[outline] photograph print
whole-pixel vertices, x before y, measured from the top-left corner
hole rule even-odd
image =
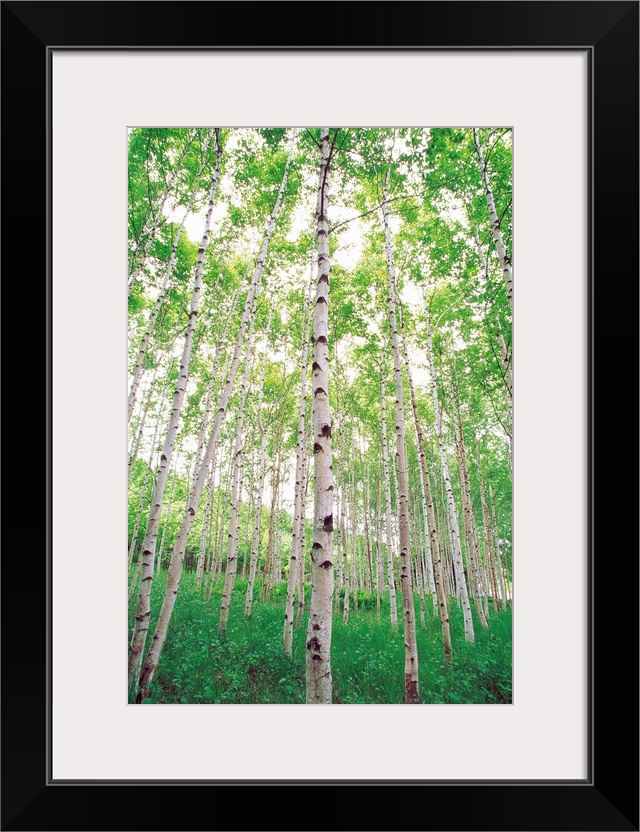
[[[512,130],[508,127],[340,127],[258,128],[157,126],[128,129],[128,451],[128,703],[137,704],[512,704],[512,303]]]

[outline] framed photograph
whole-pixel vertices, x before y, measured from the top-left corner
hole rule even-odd
[[[638,272],[638,2],[437,2],[360,4],[3,2],[2,7],[5,227],[5,282],[21,292],[11,309],[37,306],[44,342],[46,437],[46,494],[37,500],[48,521],[37,546],[24,529],[25,553],[4,550],[3,829],[449,829],[638,830],[637,663],[637,545],[628,543],[626,460],[629,456],[629,365],[635,352],[624,336],[636,331]],[[344,202],[335,220],[380,241],[379,261],[344,233],[363,292],[377,311],[376,280],[387,327],[407,322],[406,366],[416,359],[418,408],[434,415],[432,463],[438,466],[438,385],[451,445],[465,565],[456,561],[455,507],[440,576],[449,589],[454,649],[486,615],[513,618],[513,646],[501,677],[496,670],[497,627],[487,651],[494,675],[482,689],[439,686],[429,669],[403,684],[353,689],[337,662],[333,691],[304,689],[304,671],[266,683],[260,665],[238,674],[237,691],[193,680],[200,670],[166,654],[169,671],[145,681],[122,646],[135,643],[148,575],[171,588],[171,547],[147,568],[147,540],[136,524],[147,482],[123,413],[126,397],[139,427],[148,389],[147,470],[163,471],[154,424],[179,398],[179,354],[188,339],[199,285],[225,287],[202,311],[221,333],[227,315],[256,335],[254,363],[237,348],[236,387],[224,438],[202,447],[171,448],[163,488],[175,492],[195,519],[202,545],[182,548],[193,593],[212,593],[217,615],[203,618],[201,639],[222,644],[232,562],[244,597],[252,576],[250,534],[256,515],[264,518],[263,593],[297,597],[306,616],[313,603],[291,578],[297,474],[279,474],[280,447],[275,427],[267,445],[269,509],[231,513],[225,577],[219,582],[203,519],[214,511],[216,450],[224,443],[231,511],[242,501],[241,468],[227,467],[245,424],[247,495],[257,493],[262,386],[276,402],[285,382],[267,369],[287,361],[286,330],[301,310],[322,303],[322,165],[338,147],[346,157],[331,186]],[[393,337],[387,348],[389,381],[371,419],[388,417],[390,472],[383,476],[382,445],[370,445],[366,414],[347,411],[316,436],[332,437],[336,507],[325,526],[345,550],[337,575],[337,637],[353,603],[389,615],[392,595],[380,591],[396,570],[399,616],[406,580],[438,603],[436,563],[403,564],[403,541],[425,539],[429,517],[403,528],[401,504],[420,500],[419,435],[408,436],[409,470],[394,466],[394,402],[414,391],[394,385],[402,355]],[[458,383],[467,347],[480,365],[474,318],[452,320],[452,299],[500,318],[486,297],[491,272],[514,319],[501,356],[505,398],[513,354],[513,412],[492,400],[491,421],[469,416],[483,408]],[[309,205],[276,242],[279,273],[271,279],[280,335],[268,340],[273,317],[251,297],[233,313],[234,284],[258,272],[271,232],[232,213],[236,209],[275,221],[289,146],[301,159],[294,187],[307,192]],[[159,293],[145,293],[165,267],[173,294],[161,313],[165,346],[140,359],[138,400],[132,404],[137,349]],[[226,233],[224,278],[206,261],[209,223]],[[500,534],[500,498],[512,457],[513,535]],[[304,626],[293,634],[301,668],[323,649]],[[502,461],[481,440],[500,421],[510,446]],[[417,213],[405,200],[417,177],[436,192]],[[434,315],[434,344],[415,328],[413,303]],[[293,796],[294,812],[264,808],[265,789]],[[428,270],[457,247],[479,264]],[[284,257],[305,270],[303,289],[288,288]],[[322,315],[308,313],[310,346],[321,345]],[[312,266],[301,241],[316,204]],[[437,474],[443,525],[447,505],[444,460]],[[460,186],[472,162],[479,182],[474,196]],[[337,460],[350,456],[360,467],[351,484]],[[476,248],[461,242],[460,228],[477,224]],[[215,340],[194,346],[195,362],[215,353]],[[436,255],[415,244],[428,224]],[[232,161],[218,183],[216,173],[224,147]],[[343,393],[369,381],[345,373]],[[128,447],[136,496],[123,475]],[[340,347],[365,350],[356,331]],[[250,390],[245,411],[239,384],[243,371]],[[321,418],[322,407],[308,402],[307,420]],[[310,525],[304,548],[322,547]],[[231,650],[226,673],[247,658]],[[299,708],[304,703],[353,705],[349,708]],[[254,179],[269,208],[249,196]],[[411,338],[424,347],[423,377]],[[122,566],[126,546],[131,550],[127,587]],[[140,207],[155,204],[158,229]],[[183,619],[168,619],[165,632],[176,634]],[[189,205],[183,240],[173,237]],[[322,373],[323,356],[313,354],[313,374]],[[367,548],[381,533],[385,529],[386,547]],[[154,643],[163,637],[153,608]],[[371,342],[377,336],[359,301]],[[451,319],[448,341],[436,325]],[[377,683],[388,671],[372,663]],[[29,283],[8,277],[26,271]],[[383,802],[372,789],[390,789]]]

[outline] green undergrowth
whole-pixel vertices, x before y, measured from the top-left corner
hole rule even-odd
[[[247,620],[244,615],[245,580],[236,580],[226,635],[218,632],[222,585],[219,580],[209,602],[195,588],[195,576],[188,572],[184,577],[156,677],[146,704],[262,704],[266,703],[297,704],[305,702],[305,640],[310,590],[307,586],[307,612],[294,633],[293,661],[284,656],[282,644],[286,584],[275,587],[268,602],[259,602],[260,584],[256,585],[252,616]],[[439,620],[427,610],[425,628],[420,623],[418,602],[416,608],[421,700],[427,704],[503,704],[512,702],[512,623],[510,610],[496,616],[492,609],[489,630],[483,630],[475,618],[476,644],[465,643],[462,613],[453,601],[450,612],[454,657],[448,664],[444,660]],[[404,702],[404,648],[401,630],[394,633],[390,625],[388,599],[384,602],[378,619],[375,598],[361,594],[357,611],[352,610],[347,624],[334,613],[332,645],[333,702],[337,704],[391,704]],[[160,606],[166,578],[164,573],[154,580],[151,625],[153,629]],[[133,604],[130,608],[130,628],[133,620]]]

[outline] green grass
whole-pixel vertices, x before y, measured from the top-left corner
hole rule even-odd
[[[198,703],[292,704],[305,702],[305,640],[307,615],[294,633],[293,661],[284,657],[282,645],[285,585],[276,586],[268,603],[260,603],[257,585],[251,619],[243,617],[246,582],[237,579],[226,636],[218,633],[222,585],[219,581],[209,603],[195,589],[195,576],[188,572],[184,577],[156,677],[147,703],[193,704]],[[511,613],[491,614],[489,630],[484,632],[475,618],[476,645],[465,643],[462,613],[453,603],[450,614],[455,659],[447,665],[444,660],[439,622],[427,609],[426,628],[417,623],[421,702],[426,703],[481,703],[500,704],[512,702]],[[362,594],[358,612],[352,610],[347,625],[340,615],[334,615],[332,645],[333,702],[337,704],[378,704],[403,703],[404,690],[404,650],[401,632],[393,633],[389,620],[388,600],[377,618],[375,599]],[[167,576],[163,572],[154,582],[151,624],[154,628]],[[130,626],[134,614],[130,608]]]

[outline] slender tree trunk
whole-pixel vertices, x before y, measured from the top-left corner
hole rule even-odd
[[[211,510],[211,505],[215,476],[215,466],[212,470],[207,482],[205,508],[203,518],[203,524],[196,570],[196,590],[200,591],[202,587],[202,582],[205,569],[205,563],[207,548],[207,535]],[[215,465],[215,453],[214,455],[214,467]]]
[[[511,308],[513,308],[513,286],[512,265],[506,250],[497,212],[493,193],[489,179],[487,168],[482,149],[476,129],[472,128],[473,136],[478,159],[478,163],[482,177],[491,225],[491,232],[501,264],[506,287],[508,300]]]
[[[478,618],[483,628],[487,629],[488,625],[483,607],[483,591],[482,568],[473,512],[468,470],[462,430],[457,421],[455,427],[461,490],[463,507],[463,514],[472,592]]]
[[[129,651],[129,688],[133,691],[138,680],[149,626],[151,585],[153,580],[155,551],[165,488],[170,468],[173,449],[180,421],[180,417],[186,389],[192,348],[197,322],[198,310],[203,280],[204,258],[209,239],[213,208],[219,180],[222,151],[219,141],[219,128],[215,129],[216,154],[216,163],[213,174],[208,207],[202,239],[199,248],[189,315],[189,321],[185,337],[177,385],[173,398],[171,416],[162,453],[143,546],[143,564],[141,582],[135,619],[136,623]]]
[[[261,591],[261,600],[263,601],[269,597],[270,591],[273,585],[274,567],[274,549],[276,529],[276,518],[277,506],[279,495],[281,467],[281,459],[283,440],[283,431],[282,428],[278,431],[278,447],[275,465],[271,480],[271,506],[270,510],[267,543],[267,547]]]
[[[501,332],[497,332],[497,339],[500,347],[503,370],[504,370],[505,376],[510,397],[513,398],[513,380],[509,352],[504,338]]]
[[[180,239],[187,219],[192,209],[196,198],[198,185],[205,166],[206,155],[211,134],[209,133],[203,153],[203,160],[195,180],[191,195],[180,225],[175,235],[169,259],[164,274],[162,286],[149,319],[139,350],[130,389],[128,404],[128,419],[131,419],[138,388],[143,371],[144,359],[149,342],[152,336],[159,312],[163,304],[177,258],[177,252]]]
[[[130,482],[133,465],[137,458],[144,431],[146,420],[153,397],[153,388],[156,378],[159,365],[156,364],[149,386],[148,395],[145,389],[146,400],[141,413],[138,425],[136,427],[136,434],[130,451],[128,463],[128,483]]]
[[[307,362],[311,311],[310,296],[306,302],[306,311],[300,363],[301,371],[301,385],[299,403],[295,483],[294,510],[294,518],[292,534],[291,552],[284,620],[283,642],[285,655],[292,657],[295,590],[298,582],[298,577],[300,553],[305,554],[300,536],[304,537],[304,528],[302,524],[302,513],[304,468],[306,461],[306,425],[305,421],[307,396]],[[312,288],[312,282],[309,281],[309,296]]]
[[[193,469],[194,475],[199,469],[206,442],[209,423],[213,401],[213,393],[218,374],[221,353],[226,341],[228,330],[237,302],[240,293],[236,291],[232,298],[226,320],[225,321],[222,332],[216,344],[216,350],[212,366],[210,372],[204,411],[202,417],[198,441],[198,445],[195,457]]]
[[[316,207],[318,272],[312,343],[313,347],[312,383],[313,389],[314,468],[315,472],[313,541],[311,555],[311,604],[306,643],[306,703],[311,704],[330,704],[332,700],[331,649],[333,582],[333,486],[331,424],[328,377],[329,365],[328,326],[329,275],[330,271],[329,248],[329,231],[327,215],[327,185],[331,151],[328,128],[320,128],[320,141],[321,155],[318,194]]]
[[[404,360],[409,386],[411,403],[420,461],[419,473],[422,499],[423,517],[425,532],[425,541],[427,576],[429,587],[433,601],[435,614],[440,607],[443,640],[445,647],[445,655],[451,652],[446,595],[437,591],[434,573],[430,528],[433,523],[437,546],[437,533],[435,527],[435,515],[431,505],[432,520],[429,519],[429,502],[433,502],[427,496],[427,485],[430,493],[430,480],[424,444],[424,440],[418,412],[415,392],[404,330],[404,322],[401,314],[400,327]],[[400,311],[401,306],[398,300]]]
[[[425,310],[427,326],[428,355],[431,379],[431,384],[437,435],[440,451],[441,466],[447,501],[449,521],[452,537],[452,557],[456,582],[456,587],[459,594],[463,612],[465,631],[465,640],[475,642],[475,635],[462,558],[458,520],[453,492],[451,484],[443,431],[435,372],[429,312],[425,297]]]
[[[404,394],[396,317],[395,294],[395,273],[388,208],[388,194],[391,165],[391,158],[387,170],[383,196],[382,211],[384,224],[387,265],[388,287],[389,324],[391,333],[396,395],[396,452],[398,487],[398,519],[400,543],[400,561],[401,567],[400,578],[403,600],[405,659],[405,704],[420,704],[416,627],[411,568],[408,493],[408,476],[405,443],[405,428],[403,404]]]
[[[255,313],[255,303],[251,315],[245,356],[244,371],[241,384],[237,418],[235,442],[233,451],[234,469],[231,490],[229,530],[227,561],[227,566],[223,591],[219,624],[219,630],[225,633],[227,625],[231,600],[237,569],[237,504],[239,491],[240,471],[242,462],[244,411],[251,359]]]
[[[179,455],[179,448],[175,454],[175,460],[173,466],[173,472],[168,504],[166,510],[158,554],[156,561],[156,574],[159,572],[161,567],[167,528],[171,514],[171,510],[173,505],[173,501],[177,470],[177,463]]]
[[[149,687],[153,680],[166,638],[169,624],[179,589],[182,572],[186,543],[200,499],[206,476],[218,438],[222,422],[225,416],[240,359],[241,350],[255,296],[261,280],[269,243],[280,207],[287,180],[294,147],[293,139],[290,152],[274,208],[268,220],[261,249],[256,263],[250,288],[246,299],[240,327],[227,380],[223,389],[203,460],[197,474],[188,506],[172,553],[164,599],[160,612],[152,642],[142,669],[140,680],[140,689],[135,702],[139,702],[148,696]]]
[[[255,516],[252,539],[248,581],[245,599],[245,617],[251,617],[254,587],[260,550],[260,543],[265,469],[266,465],[267,431],[262,420],[262,409],[266,371],[266,363],[273,310],[273,305],[271,305],[265,338],[261,376],[260,391],[258,397],[256,421],[261,435],[261,445],[259,469],[256,491],[256,503]]]
[[[381,597],[384,579],[383,562],[382,554],[381,533],[380,514],[381,506],[380,483],[380,476],[376,477],[376,501],[375,524],[376,558],[376,592],[377,598],[376,602],[377,608],[377,614],[380,618],[381,610]]]
[[[299,561],[298,578],[298,605],[296,617],[297,622],[301,621],[303,617],[305,600],[304,596],[305,578],[306,536],[306,505],[310,463],[308,450],[310,435],[305,436],[305,463],[303,467],[302,501],[301,508],[301,552]]]
[[[347,624],[349,617],[350,607],[349,603],[350,599],[350,575],[349,568],[348,549],[346,533],[346,525],[344,515],[344,511],[341,511],[340,522],[340,541],[343,551],[343,560],[344,582],[345,594],[343,604],[343,621]]]
[[[491,502],[491,514],[492,526],[495,543],[495,560],[498,574],[497,576],[500,584],[501,604],[502,610],[505,611],[508,609],[507,598],[507,592],[506,583],[500,556],[500,552],[499,539],[495,515],[491,485],[489,485],[489,494]]]
[[[392,537],[392,512],[390,478],[389,470],[387,428],[385,394],[386,378],[384,368],[381,375],[381,414],[384,480],[385,480],[385,500],[386,514],[385,518],[386,534],[388,580],[390,600],[390,616],[392,628],[396,630],[398,626],[396,600]]]

